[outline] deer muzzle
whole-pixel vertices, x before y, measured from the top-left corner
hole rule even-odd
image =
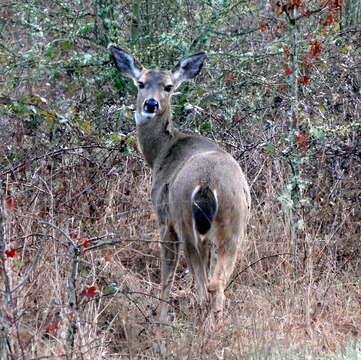
[[[159,109],[159,105],[158,101],[153,98],[151,98],[146,100],[145,101],[143,107],[143,111],[146,113],[152,114],[156,113]]]

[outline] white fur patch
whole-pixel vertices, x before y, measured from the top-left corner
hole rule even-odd
[[[157,114],[154,113],[150,114],[142,111],[141,113],[135,112],[135,121],[137,125],[139,125],[143,124],[152,118]]]
[[[193,203],[195,195],[198,191],[200,189],[200,185],[197,185],[193,191],[191,196],[191,200]]]
[[[192,215],[192,225],[194,240],[197,250],[198,248],[198,233],[195,226],[195,221]],[[194,198],[196,194],[200,188],[200,185],[197,185],[193,191],[191,197],[191,203],[193,203],[194,199]]]
[[[216,189],[213,189],[213,193],[216,201],[216,211],[218,211],[218,200],[217,193]]]

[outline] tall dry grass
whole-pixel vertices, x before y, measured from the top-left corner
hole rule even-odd
[[[171,296],[170,324],[157,324],[157,316],[160,275],[158,228],[149,195],[151,175],[134,149],[132,156],[125,156],[118,151],[93,148],[67,151],[35,161],[17,172],[6,174],[5,189],[12,198],[4,197],[2,203],[2,221],[5,248],[1,253],[1,282],[5,285],[1,294],[1,351],[6,359],[122,359],[264,359],[272,357],[290,359],[338,351],[360,334],[361,314],[361,290],[359,280],[359,251],[357,246],[345,248],[345,242],[357,244],[354,219],[335,205],[336,216],[334,222],[315,218],[314,208],[305,214],[306,226],[296,245],[291,238],[290,222],[273,196],[281,192],[287,182],[287,176],[278,162],[265,161],[248,174],[252,185],[253,211],[248,234],[248,242],[240,256],[232,282],[226,292],[227,297],[224,324],[209,332],[201,320],[191,276],[186,274],[187,265],[183,257],[180,262]],[[15,249],[15,257],[8,257],[4,250]]]

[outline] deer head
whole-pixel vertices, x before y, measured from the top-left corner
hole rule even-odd
[[[117,68],[126,76],[133,80],[138,89],[135,120],[138,125],[142,124],[155,117],[167,117],[170,113],[170,100],[173,93],[182,83],[195,77],[200,71],[206,58],[206,54],[201,52],[181,60],[174,69],[170,71],[154,70],[149,70],[145,68],[131,55],[125,51],[115,46],[110,46],[111,54]]]

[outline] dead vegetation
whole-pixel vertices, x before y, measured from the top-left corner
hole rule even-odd
[[[15,203],[5,198],[3,204],[2,222],[7,249],[15,249],[15,257],[2,255],[2,281],[12,292],[4,291],[2,309],[3,329],[2,345],[13,358],[40,358],[45,355],[85,358],[211,358],[249,358],[256,355],[264,358],[284,351],[287,358],[308,353],[333,352],[345,345],[351,337],[359,337],[361,318],[360,308],[361,296],[359,281],[359,252],[357,233],[352,237],[352,219],[349,214],[341,214],[338,223],[328,224],[329,232],[321,232],[322,226],[305,229],[304,237],[297,246],[297,260],[292,250],[288,226],[280,212],[278,203],[267,199],[270,195],[279,191],[283,182],[270,182],[259,197],[254,196],[254,208],[249,233],[249,245],[240,256],[233,282],[228,287],[224,325],[210,334],[200,322],[191,276],[186,275],[186,262],[181,260],[171,298],[171,321],[169,325],[157,325],[156,315],[159,304],[159,245],[156,220],[149,199],[150,174],[140,160],[111,151],[83,150],[72,153],[65,152],[33,163],[26,168],[8,176],[4,186],[11,188]],[[117,173],[108,174],[115,162],[119,167]],[[271,168],[264,166],[263,170],[266,174]]]

